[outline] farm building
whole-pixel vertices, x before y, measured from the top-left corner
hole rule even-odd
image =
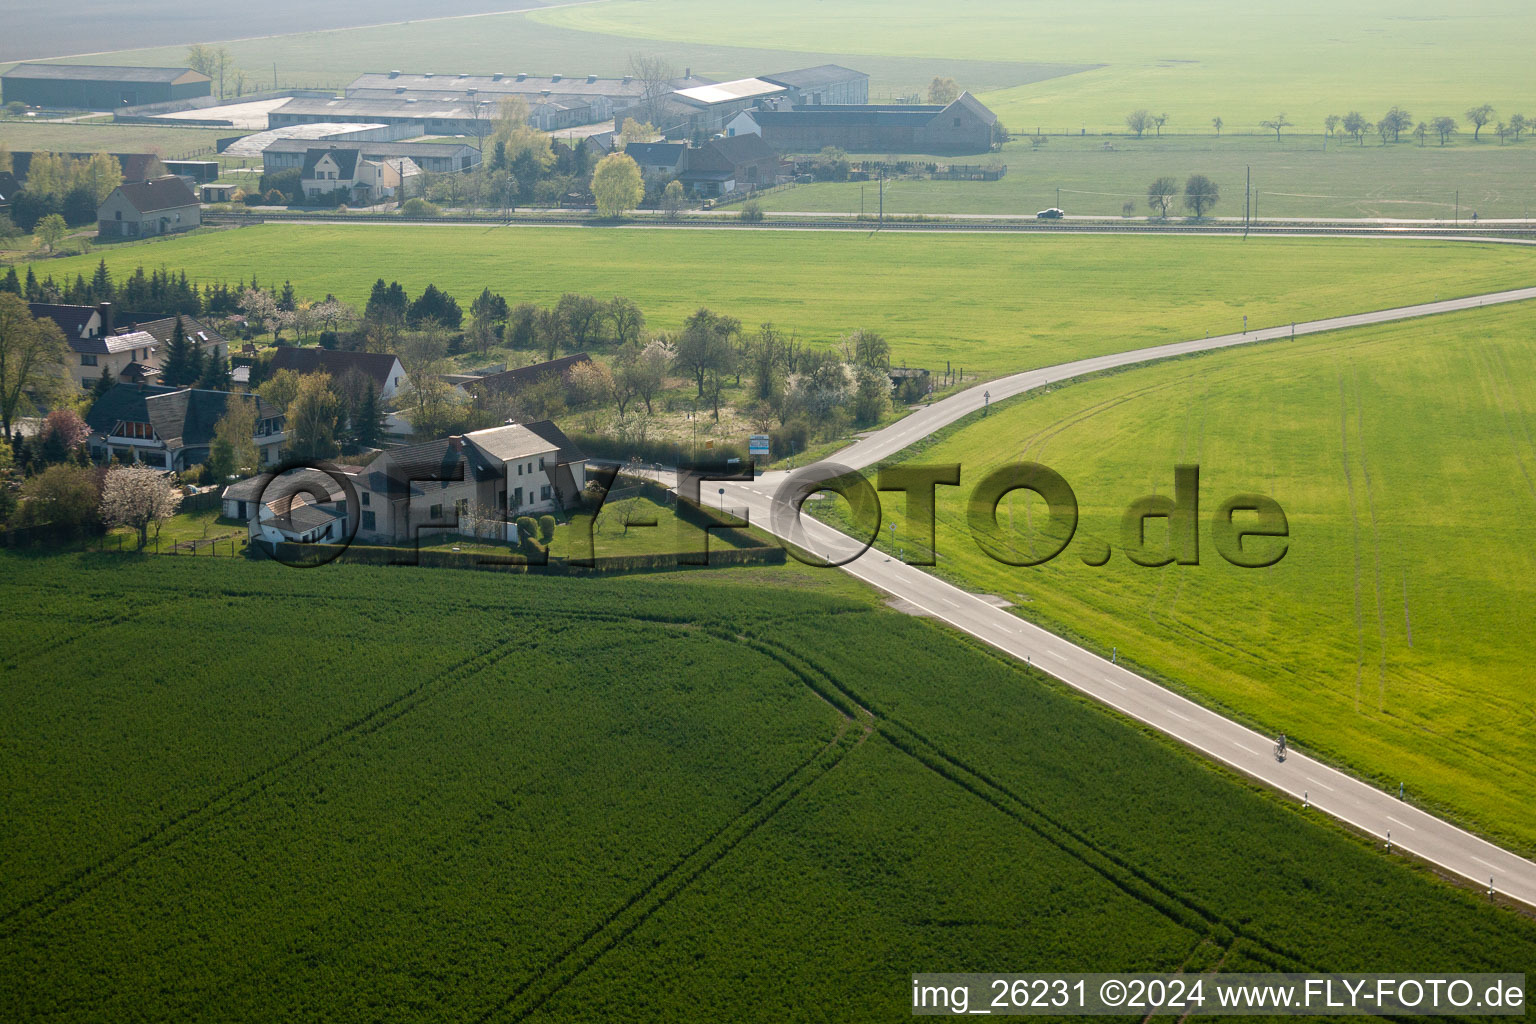
[[[815,153],[830,145],[851,152],[914,153],[967,153],[989,151],[997,116],[967,92],[947,105],[834,105],[779,107],[766,106],[741,112],[726,125],[727,135],[759,134],[776,152]]]
[[[868,75],[839,65],[829,64],[816,67],[759,76],[761,80],[785,87],[790,106],[851,105],[868,104]]]
[[[21,63],[0,75],[0,98],[5,102],[21,102],[31,106],[58,109],[108,110],[203,97],[211,95],[211,78],[188,68],[164,68]]]
[[[298,374],[327,373],[336,381],[351,373],[361,374],[373,383],[380,399],[393,399],[404,380],[405,373],[398,357],[392,354],[334,350],[284,345],[278,348],[273,357],[272,372],[286,369]]]
[[[98,234],[104,237],[121,238],[149,237],[190,230],[200,225],[200,201],[183,178],[174,174],[142,181],[126,182],[115,189],[98,208]]]

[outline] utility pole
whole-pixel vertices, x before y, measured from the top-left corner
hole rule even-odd
[[[882,164],[879,181],[879,223],[883,227],[883,199],[885,175],[883,166]]]
[[[1244,237],[1247,238],[1250,223],[1251,199],[1251,165],[1246,169],[1245,200]]]
[[[1056,189],[1056,201],[1055,205],[1059,210],[1061,201],[1060,198],[1060,189],[1059,185]]]
[[[1457,189],[1455,193],[1455,226],[1459,226],[1459,189]]]

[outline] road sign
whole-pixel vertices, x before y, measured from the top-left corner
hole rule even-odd
[[[768,456],[770,453],[770,439],[769,435],[763,434],[755,434],[750,436],[749,443],[749,455],[754,457],[759,456]]]

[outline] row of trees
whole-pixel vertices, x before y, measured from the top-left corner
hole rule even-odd
[[[1402,134],[1409,133],[1423,142],[1428,135],[1437,134],[1443,146],[1449,136],[1459,131],[1460,123],[1456,117],[1443,116],[1415,124],[1410,113],[1399,106],[1394,106],[1381,119],[1373,121],[1356,110],[1344,115],[1330,114],[1324,121],[1325,135],[1332,136],[1341,129],[1362,144],[1365,136],[1374,132],[1381,137],[1383,144],[1399,142]],[[1506,137],[1516,140],[1533,125],[1523,114],[1512,114],[1507,121],[1495,121],[1496,109],[1486,102],[1465,111],[1466,121],[1474,127],[1474,141],[1480,140],[1480,130],[1492,122],[1496,124],[1494,130],[1502,142]],[[1126,114],[1125,124],[1139,139],[1148,130],[1155,130],[1158,136],[1169,118],[1166,113],[1154,114],[1145,107]],[[1278,141],[1284,129],[1295,124],[1283,112],[1259,123],[1263,129],[1274,132]],[[1210,121],[1218,136],[1226,123],[1218,115]]]

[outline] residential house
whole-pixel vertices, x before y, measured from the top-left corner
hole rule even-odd
[[[625,146],[624,153],[636,162],[644,179],[660,178],[669,179],[679,176],[685,169],[689,147],[682,142],[659,143],[646,143],[632,142]]]
[[[315,496],[302,492],[261,503],[256,510],[257,514],[248,521],[249,538],[275,544],[284,542],[301,543],[335,543],[347,539],[348,526],[345,500],[335,503],[318,500]]]
[[[400,175],[407,178],[423,171],[431,173],[451,173],[469,171],[481,162],[481,154],[475,146],[467,143],[445,142],[441,143],[383,140],[327,141],[319,148],[355,149],[360,159],[392,165]],[[303,168],[311,150],[317,148],[316,140],[300,138],[281,138],[272,141],[262,149],[263,173],[271,173],[291,168]]]
[[[94,402],[85,420],[92,432],[88,441],[93,459],[100,461],[136,462],[168,470],[181,470],[207,461],[215,426],[225,412],[232,393],[198,389],[119,383]],[[253,438],[264,464],[277,464],[285,437],[283,413],[257,397],[256,431]]]
[[[146,332],[152,336],[160,346],[159,352],[163,358],[179,320],[186,339],[199,348],[204,358],[228,360],[230,355],[229,342],[205,321],[188,315],[169,315],[131,312],[118,315],[118,319],[135,330]]]
[[[523,425],[512,424],[387,451],[378,456],[357,478],[360,521],[357,538],[368,543],[413,544],[423,529],[455,530],[464,518],[479,515],[500,523],[522,515],[538,515],[575,503],[585,485],[584,459],[552,422]]]
[[[967,92],[947,105],[836,105],[778,107],[766,105],[737,114],[726,127],[731,135],[758,134],[778,153],[815,153],[830,145],[851,152],[904,153],[976,153],[990,150],[996,115]]]
[[[211,96],[211,77],[184,67],[137,67],[40,63],[20,63],[0,75],[0,103],[20,102],[29,106],[56,109],[110,110]]]
[[[109,371],[114,379],[132,382],[152,382],[158,375],[162,342],[150,333],[130,328],[119,331],[112,303],[104,302],[94,306],[29,303],[29,310],[35,318],[52,320],[59,328],[71,350],[70,376],[84,389],[92,389],[104,371]]]
[[[200,225],[200,202],[184,179],[174,174],[142,181],[126,182],[114,189],[98,209],[98,232],[101,237],[122,238],[149,237],[190,230]]]
[[[747,134],[714,139],[701,148],[688,151],[685,170],[677,177],[685,186],[695,193],[706,196],[717,196],[741,190],[771,187],[777,183],[780,159],[773,149],[757,134]]]
[[[345,191],[350,201],[361,203],[373,203],[395,194],[402,180],[401,169],[394,163],[387,161],[375,161],[362,158],[360,150],[355,148],[330,147],[308,149],[301,171],[301,187],[304,195],[313,198],[329,196],[338,191]]]
[[[321,348],[282,346],[275,351],[272,364],[273,372],[286,369],[301,375],[321,372],[329,374],[335,380],[354,372],[362,374],[374,383],[380,401],[393,399],[405,380],[405,372],[399,358],[393,354],[332,350]]]

